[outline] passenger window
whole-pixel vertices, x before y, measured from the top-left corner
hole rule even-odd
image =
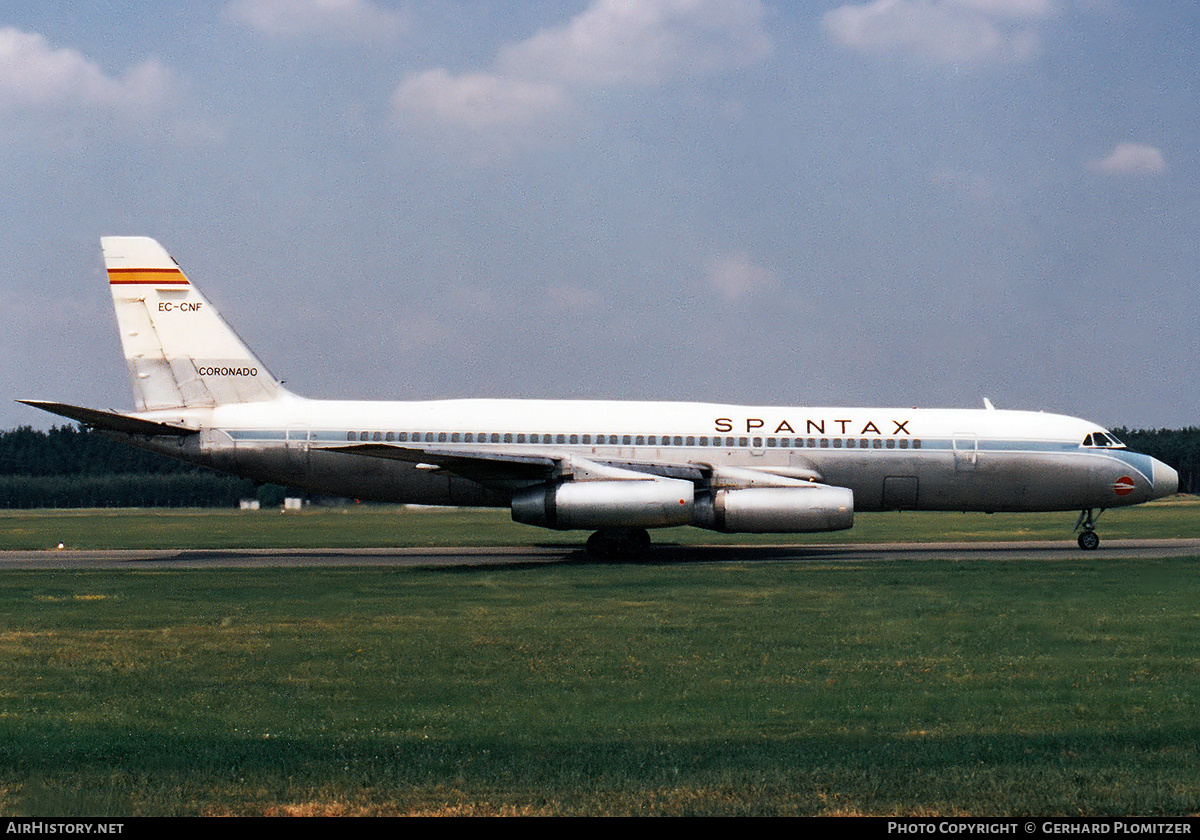
[[[504,443],[509,443],[510,445],[513,441],[513,437],[512,433],[505,433],[503,439]]]
[[[402,432],[398,434],[398,440],[402,442],[406,442],[408,438],[408,432]]]
[[[640,446],[645,445],[645,435],[639,435],[635,437],[635,445]]]
[[[578,434],[571,434],[569,440],[570,444],[579,444],[579,438]]]
[[[695,446],[696,444],[694,436],[688,436],[686,439],[686,446]]]
[[[559,444],[563,444],[566,442],[566,438],[564,434],[558,434],[555,441]]]
[[[451,442],[456,442],[454,443],[460,442],[460,433],[453,433],[451,437]]]
[[[748,438],[744,437],[739,437],[739,447],[746,447],[750,444]]]

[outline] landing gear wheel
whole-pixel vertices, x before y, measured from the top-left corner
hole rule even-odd
[[[649,552],[652,546],[652,541],[648,532],[644,529],[630,529],[622,542],[626,553],[634,557],[639,557]]]
[[[586,549],[589,556],[597,560],[636,560],[649,552],[652,544],[649,534],[645,529],[625,528],[604,528],[592,534],[587,540]]]
[[[1104,511],[1102,508],[1098,514],[1092,509],[1086,509],[1081,512],[1076,525],[1076,530],[1082,529],[1077,540],[1080,548],[1087,551],[1095,550],[1100,545],[1100,538],[1095,532],[1095,522]]]
[[[592,558],[598,560],[605,560],[610,558],[614,552],[615,544],[601,531],[597,531],[588,538],[586,545],[587,554]]]

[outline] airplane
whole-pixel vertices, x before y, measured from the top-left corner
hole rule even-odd
[[[747,406],[705,403],[478,399],[422,401],[344,401],[307,399],[289,391],[248,348],[159,243],[148,237],[102,237],[101,245],[137,410],[121,413],[35,399],[20,402],[74,420],[128,444],[261,482],[370,501],[437,505],[509,507],[514,521],[550,529],[594,531],[585,546],[596,557],[634,557],[651,548],[648,529],[687,525],[728,533],[807,533],[851,529],[855,511],[1081,511],[1075,527],[1081,549],[1097,549],[1096,518],[1108,508],[1137,504],[1176,493],[1177,471],[1150,456],[1130,451],[1110,432],[1085,420],[1041,412],[998,410],[985,398],[983,409]]]

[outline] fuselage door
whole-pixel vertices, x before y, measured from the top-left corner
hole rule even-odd
[[[302,475],[307,472],[309,459],[309,443],[310,433],[308,428],[294,427],[289,427],[286,432],[286,448],[288,469]]]
[[[955,466],[956,472],[970,472],[975,470],[977,465],[978,445],[978,440],[976,435],[972,433],[955,433],[953,437],[953,443]]]

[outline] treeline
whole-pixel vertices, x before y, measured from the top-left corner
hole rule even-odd
[[[234,477],[116,442],[88,429],[67,425],[40,432],[28,426],[0,432],[0,508],[151,507],[235,507],[242,498],[259,498],[263,504],[281,504],[283,490],[272,485],[256,486],[251,480]]]
[[[27,426],[0,432],[0,508],[145,507],[234,507],[242,498],[257,498],[265,506],[281,504],[286,490],[274,485],[256,485],[251,480],[233,477],[113,441],[94,431],[71,424],[40,432]],[[1132,449],[1158,458],[1179,471],[1181,493],[1200,494],[1200,426],[1182,429],[1132,430],[1115,427],[1112,431]]]

